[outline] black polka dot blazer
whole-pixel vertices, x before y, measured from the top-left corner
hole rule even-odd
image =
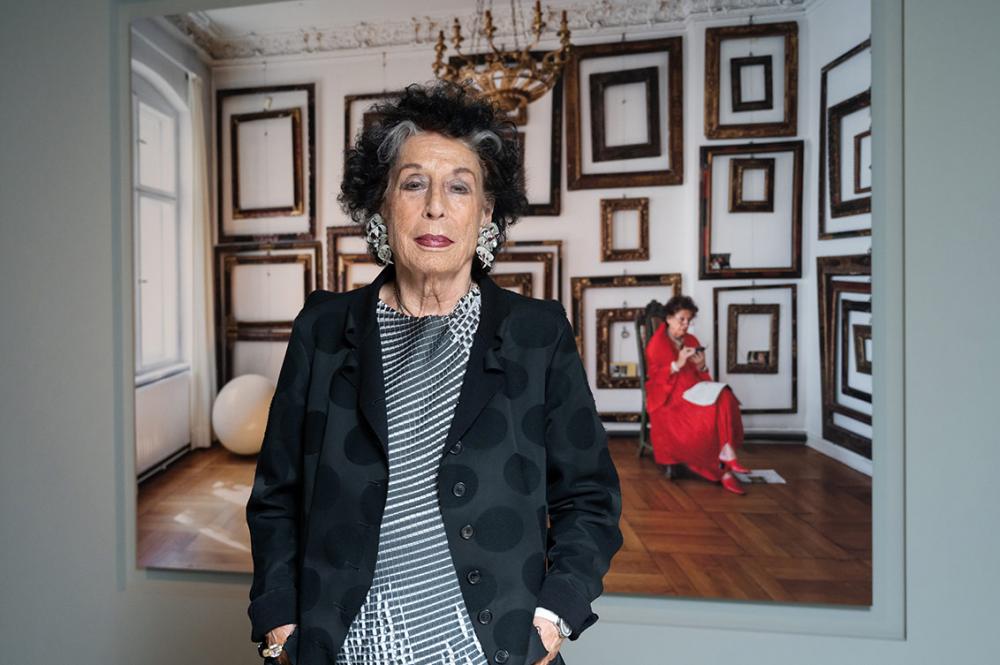
[[[441,452],[437,490],[442,517],[464,601],[489,663],[531,664],[545,652],[531,625],[536,605],[562,616],[573,628],[572,640],[597,619],[589,604],[602,592],[602,578],[621,544],[619,483],[569,323],[559,303],[530,299],[499,288],[488,278],[481,278],[481,317],[451,427]],[[276,626],[293,623],[299,625],[285,645],[295,665],[332,665],[372,582],[387,487],[387,422],[376,308],[379,289],[392,275],[391,265],[370,286],[344,294],[316,290],[296,317],[274,395],[247,512],[254,568],[249,611],[255,642]]]

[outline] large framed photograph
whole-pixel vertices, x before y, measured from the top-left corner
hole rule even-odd
[[[644,197],[640,198],[601,199],[601,243],[602,261],[633,261],[649,259],[649,199]]]
[[[700,252],[699,275],[702,279],[775,278],[801,278],[803,141],[787,142],[711,145],[701,147],[700,228]]]
[[[573,49],[565,70],[567,90],[567,184],[569,190],[674,185],[683,183],[683,88],[682,37],[666,38],[577,46]]]
[[[820,107],[818,153],[818,235],[821,240],[871,235],[871,91],[871,41],[869,37],[822,67],[820,81]]]
[[[742,413],[746,415],[765,414],[793,414],[798,412],[797,303],[797,287],[794,283],[716,287],[713,292],[713,331],[714,335],[713,364],[716,380],[730,384],[740,401]]]
[[[817,272],[823,424],[823,438],[871,459],[871,439],[872,405],[870,400],[872,376],[861,370],[871,368],[871,346],[869,341],[862,341],[863,348],[857,349],[858,339],[870,339],[871,313],[871,256],[858,255],[817,257]],[[859,351],[864,362],[861,368],[858,362]],[[856,336],[854,330],[855,325],[860,327]]]
[[[705,36],[705,136],[710,139],[721,139],[795,136],[797,132],[798,54],[798,23],[783,22],[707,28]]]
[[[628,363],[638,363],[639,344],[636,339],[634,321],[651,300],[665,302],[681,292],[681,274],[655,274],[579,277],[571,277],[571,301],[570,314],[578,348],[597,401],[601,406],[600,414],[603,422],[626,423],[639,422],[639,412],[635,409],[640,398],[638,382],[613,380],[631,378]],[[615,313],[600,314],[600,310],[613,310],[623,316],[631,317],[631,321],[614,321]],[[602,371],[603,357],[607,357],[607,367]],[[607,344],[607,354],[600,348]],[[612,362],[618,366],[612,371]],[[606,373],[606,380],[600,377]]]
[[[223,244],[235,242],[273,242],[314,239],[316,227],[315,144],[315,85],[301,84],[218,90],[216,94],[216,146],[218,206],[218,242]]]

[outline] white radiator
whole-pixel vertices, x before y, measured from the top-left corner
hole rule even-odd
[[[137,388],[135,392],[136,442],[136,474],[140,475],[190,443],[190,420],[189,401],[191,372],[186,370],[178,374]]]

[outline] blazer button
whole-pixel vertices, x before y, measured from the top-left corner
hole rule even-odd
[[[459,440],[450,448],[449,453],[453,455],[457,455],[462,452],[463,448],[463,444]]]
[[[494,661],[499,664],[503,664],[508,662],[510,656],[508,651],[504,649],[500,649],[495,653],[494,657]]]
[[[457,497],[463,497],[466,493],[466,484],[462,482],[458,482],[454,484],[452,492]]]
[[[462,539],[469,540],[473,537],[474,531],[472,525],[468,524],[461,527],[460,531],[460,535]]]
[[[485,625],[490,623],[493,617],[492,613],[489,609],[485,609],[478,612],[477,619],[481,624]]]
[[[481,580],[481,572],[477,569],[473,569],[468,572],[466,577],[469,584],[473,585],[478,584]]]

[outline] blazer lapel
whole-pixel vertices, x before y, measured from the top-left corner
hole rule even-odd
[[[356,348],[360,358],[359,409],[377,437],[384,453],[388,459],[388,432],[384,380],[380,339],[377,322],[376,309],[380,288],[393,274],[392,266],[387,266],[367,288],[362,297],[356,300],[348,315],[345,330],[345,341]]]
[[[509,306],[503,298],[501,291],[489,277],[485,276],[478,280],[481,296],[480,319],[474,339],[458,402],[442,453],[445,454],[470,427],[504,382],[504,369],[499,357],[502,340],[499,331],[500,324],[508,313]]]

